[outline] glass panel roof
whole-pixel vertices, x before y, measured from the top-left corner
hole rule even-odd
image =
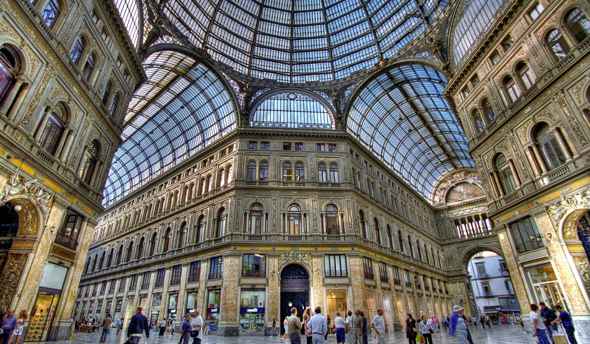
[[[456,25],[453,34],[453,61],[455,65],[460,64],[463,58],[467,55],[482,36],[494,22],[495,17],[502,5],[509,2],[508,0],[472,0],[465,2],[463,14]]]
[[[193,45],[207,50],[214,60],[224,63],[242,74],[261,79],[270,79],[288,83],[302,83],[308,81],[326,81],[344,78],[358,71],[372,67],[381,59],[394,56],[402,48],[424,33],[430,23],[438,17],[448,4],[445,0],[202,0],[168,0],[164,6],[164,14],[177,31]]]
[[[354,100],[347,118],[347,130],[427,199],[431,199],[434,187],[441,176],[456,168],[465,167],[473,167],[474,163],[470,157],[466,137],[443,93],[447,83],[443,74],[431,67],[420,64],[405,64],[395,66],[383,72],[366,84]]]
[[[334,128],[333,117],[325,106],[319,101],[308,95],[296,92],[274,94],[263,100],[256,108],[250,119],[250,126],[256,127],[295,128],[326,129],[330,129]]]
[[[126,124],[122,136],[123,142],[115,154],[104,192],[103,204],[107,206],[161,174],[230,132],[236,127],[237,111],[228,90],[216,74],[207,67],[180,53],[169,51],[160,51],[149,56],[144,63],[147,76],[147,80],[135,93],[126,118]]]
[[[139,43],[140,29],[140,13],[139,6],[137,0],[114,0],[115,5],[123,22],[134,47],[137,48]]]

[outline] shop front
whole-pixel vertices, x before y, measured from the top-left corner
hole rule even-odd
[[[169,295],[167,304],[166,319],[169,320],[177,320],[177,308],[178,294],[174,293]]]
[[[244,334],[260,334],[264,333],[265,325],[265,289],[242,289],[240,296],[240,332]]]
[[[327,297],[327,313],[331,319],[335,319],[336,313],[340,313],[340,315],[344,317],[346,314],[347,308],[347,293],[346,289],[329,289],[326,291]]]
[[[555,305],[560,304],[567,308],[568,307],[564,302],[563,292],[562,291],[554,271],[550,263],[547,263],[526,268],[525,272],[528,283],[536,303],[544,302],[548,305]]]
[[[197,310],[197,295],[198,295],[196,290],[188,290],[187,293],[185,308],[185,313],[190,313]]]
[[[150,310],[150,315],[149,320],[153,327],[157,326],[159,318],[162,295],[161,293],[154,293],[152,297],[152,302]]]
[[[220,312],[220,301],[221,289],[209,289],[207,295],[207,305],[206,316],[205,320],[209,329],[209,332],[216,332],[218,327],[219,318]]]

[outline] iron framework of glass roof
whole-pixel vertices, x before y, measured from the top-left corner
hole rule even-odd
[[[250,127],[277,128],[325,129],[333,129],[335,126],[333,116],[326,106],[313,97],[302,93],[293,91],[294,92],[282,92],[270,95],[263,100],[255,109],[250,117]]]
[[[448,172],[457,168],[475,166],[469,154],[465,135],[443,93],[447,83],[446,78],[437,70],[429,66],[421,64],[402,64],[383,71],[365,85],[353,100],[347,119],[347,130],[391,168],[418,192],[427,199],[431,199],[433,190],[440,177]]]
[[[103,195],[103,205],[109,205],[186,159],[235,129],[238,113],[231,95],[222,81],[211,69],[187,56],[173,51],[160,51],[149,56],[143,64],[148,79],[135,93],[130,105],[126,119],[126,125],[122,135],[123,142],[115,154]]]

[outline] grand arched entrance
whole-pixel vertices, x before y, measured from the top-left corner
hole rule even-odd
[[[307,271],[303,266],[296,264],[289,264],[281,271],[281,298],[280,302],[281,316],[281,323],[290,312],[291,307],[297,307],[300,317],[305,307],[309,307],[309,275]],[[281,333],[285,332],[283,326],[281,326]]]
[[[590,297],[590,210],[586,209],[578,209],[569,215],[566,219],[563,226],[563,239],[573,260],[575,266],[578,272],[586,292]]]
[[[11,202],[7,202],[7,203],[0,207],[0,274],[3,270],[8,257],[8,252],[12,245],[13,240],[18,234],[19,219],[17,210]]]

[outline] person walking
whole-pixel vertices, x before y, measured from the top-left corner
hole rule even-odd
[[[311,311],[310,307],[308,307],[304,309],[303,318],[303,325],[302,323],[303,330],[306,340],[306,344],[312,344],[312,336],[311,331],[309,327],[309,321],[311,318]]]
[[[167,322],[166,319],[162,319],[158,321],[159,333],[159,337],[164,336],[166,329]]]
[[[100,339],[99,343],[105,343],[110,333],[110,331],[113,322],[110,314],[106,312],[106,315],[102,322],[101,326],[102,330]]]
[[[193,344],[200,344],[203,338],[203,337],[205,330],[204,326],[205,326],[204,320],[198,311],[194,311],[190,314],[191,320],[190,318],[191,333],[190,335],[193,339]]]
[[[533,336],[537,337],[539,344],[552,344],[547,333],[547,328],[541,314],[539,312],[539,307],[535,304],[531,304],[530,307],[531,311],[529,315],[533,325],[533,332],[534,330]]]
[[[546,328],[547,335],[550,341],[553,342],[552,336],[554,328],[555,325],[553,323],[557,318],[556,312],[552,309],[548,307],[547,306],[544,302],[540,302],[539,305],[539,312],[540,316],[541,316]]]
[[[1,326],[2,332],[1,337],[2,341],[1,344],[8,344],[14,330],[16,326],[16,319],[14,315],[14,311],[10,310],[8,310],[4,315],[2,319]]]
[[[344,318],[343,319],[338,311],[334,320],[335,328],[336,340],[337,344],[344,344],[346,341],[346,321]]]
[[[28,315],[26,310],[21,310],[17,319],[16,322],[15,328],[10,339],[10,343],[13,344],[20,344],[24,343],[24,331],[25,323],[27,319]]]
[[[291,310],[291,315],[287,317],[287,336],[291,344],[301,344],[301,336],[300,334],[302,327],[301,321],[297,315],[297,308],[293,307]]]
[[[329,315],[326,315],[327,329],[327,331],[324,337],[324,338],[326,342],[331,331],[331,319]]]
[[[458,344],[465,344],[470,343],[468,330],[466,321],[464,315],[464,308],[460,306],[456,305],[453,308],[453,312],[450,319],[449,330],[449,336],[456,337]]]
[[[345,322],[346,344],[351,344],[352,342],[352,333],[353,319],[353,315],[352,311],[349,310],[345,319]]]
[[[372,320],[371,324],[371,328],[375,333],[375,337],[377,341],[378,344],[385,344],[385,338],[387,330],[384,317],[383,316],[383,311],[382,309],[378,309],[376,314]]]
[[[314,311],[315,314],[312,316],[309,322],[309,326],[312,336],[312,344],[325,344],[325,336],[328,330],[327,325],[327,321],[325,317],[321,313],[321,307],[316,307]]]
[[[368,344],[369,332],[369,324],[368,320],[363,311],[360,312],[360,313],[362,320],[362,325],[363,323],[362,330],[362,344]]]
[[[179,344],[187,344],[189,343],[189,339],[191,335],[191,326],[190,322],[191,318],[189,314],[187,312],[183,318],[181,325],[181,336],[179,342]]]
[[[433,344],[432,337],[433,330],[431,325],[424,315],[422,315],[420,320],[418,326],[420,333],[424,339],[425,344]]]
[[[406,324],[405,328],[406,336],[408,339],[408,343],[411,344],[416,344],[416,335],[417,337],[416,328],[416,322],[412,316],[411,314],[407,314],[407,318],[405,324]]]
[[[555,325],[560,323],[563,327],[565,331],[568,338],[570,344],[578,344],[575,335],[575,330],[572,319],[570,313],[563,309],[560,303],[555,307],[558,313],[559,311],[558,318],[554,321]]]
[[[143,310],[142,307],[138,307],[135,315],[131,319],[128,327],[127,334],[130,344],[139,344],[145,331],[146,342],[149,337],[149,327],[147,319],[142,313]]]
[[[362,342],[362,335],[363,321],[361,316],[361,312],[357,309],[353,318],[354,328],[354,339],[353,344],[361,344]]]
[[[119,336],[122,330],[123,326],[124,319],[123,318],[119,318],[115,320],[115,326],[117,330],[116,335]]]

